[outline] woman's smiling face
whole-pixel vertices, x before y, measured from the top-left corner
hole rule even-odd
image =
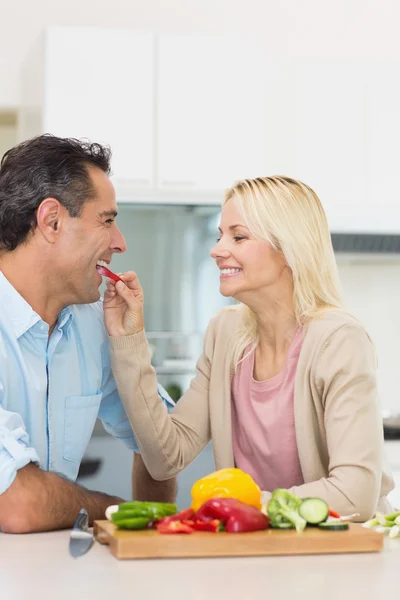
[[[286,266],[286,262],[283,256],[271,247],[270,243],[255,238],[250,232],[244,221],[243,217],[237,207],[234,196],[223,206],[219,230],[220,236],[216,244],[210,253],[220,271],[220,291],[223,296],[232,297],[245,303],[246,297],[254,292],[259,292],[277,284]]]

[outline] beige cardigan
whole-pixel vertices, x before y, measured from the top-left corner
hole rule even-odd
[[[355,319],[341,311],[328,311],[321,318],[312,320],[306,328],[296,373],[294,403],[296,437],[304,484],[291,489],[301,497],[321,497],[342,514],[360,513],[359,521],[369,519],[377,509],[386,512],[392,510],[385,496],[393,487],[393,480],[384,466],[383,430],[376,384],[374,348],[364,329]],[[212,439],[216,469],[234,466],[232,443],[231,412],[232,346],[241,318],[240,305],[222,310],[210,323],[205,336],[203,352],[197,364],[195,378],[170,415],[157,393],[156,374],[151,365],[148,344],[144,332],[131,336],[110,338],[112,366],[117,385],[145,464],[152,476],[160,480],[173,477],[190,464]]]

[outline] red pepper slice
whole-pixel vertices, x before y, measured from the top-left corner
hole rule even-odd
[[[157,521],[158,524],[164,523],[168,523],[174,521],[182,521],[191,520],[194,515],[194,511],[190,508],[188,508],[178,513],[163,518]]]
[[[96,268],[100,275],[101,275],[110,279],[111,279],[116,282],[121,280],[121,278],[117,275],[112,272],[112,271],[105,267],[100,265],[96,265]]]
[[[172,521],[165,523],[160,522],[156,523],[156,528],[159,533],[164,534],[176,534],[181,533],[188,534],[193,533],[194,530],[189,526],[179,521]]]
[[[333,510],[334,509],[329,508],[329,516],[333,517],[334,518],[340,518],[340,514]]]
[[[223,527],[220,520],[214,519],[214,520],[206,522],[202,521],[196,521],[192,523],[191,527],[196,531],[202,531],[213,532],[217,533],[223,529]]]

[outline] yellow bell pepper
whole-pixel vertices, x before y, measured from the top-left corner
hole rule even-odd
[[[254,507],[261,509],[261,490],[249,474],[237,468],[227,468],[216,471],[197,481],[193,486],[191,491],[192,499],[192,508],[195,512],[206,502],[211,498],[222,497],[234,498]]]

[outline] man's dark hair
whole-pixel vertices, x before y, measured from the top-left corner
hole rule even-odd
[[[60,138],[49,134],[45,134],[23,142],[7,151],[2,158],[0,165],[0,250],[13,250],[26,240],[30,232],[37,226],[36,213],[41,202],[47,198],[55,198],[65,207],[71,217],[79,217],[85,202],[94,198],[95,192],[88,169],[91,166],[99,168],[109,176],[111,153],[110,149],[99,144],[70,138]]]

